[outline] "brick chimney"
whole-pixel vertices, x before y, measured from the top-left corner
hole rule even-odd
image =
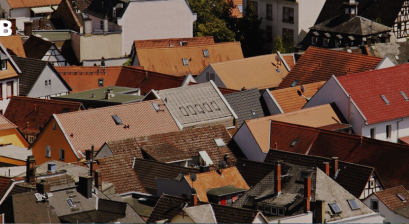
[[[321,168],[323,172],[327,174],[329,177],[330,173],[330,169],[329,162],[323,162],[322,167],[323,168]]]
[[[99,170],[96,170],[94,173],[94,186],[99,189],[99,188],[102,184],[102,176]]]
[[[304,208],[304,212],[306,213],[310,211],[312,209],[310,209],[311,191],[311,177],[305,177],[304,180],[304,204],[303,202]]]
[[[78,184],[77,189],[77,191],[82,194],[85,198],[92,198],[92,176],[81,176],[80,175]]]
[[[17,33],[16,34],[17,29],[16,24],[16,20],[15,18],[11,18],[7,20],[11,22],[11,25],[12,35],[16,35]]]
[[[196,206],[198,201],[197,194],[191,194],[191,202],[192,206]]]
[[[36,188],[39,193],[41,194],[50,193],[51,191],[51,186],[48,181],[47,181],[44,179],[42,179],[41,182],[36,184]]]
[[[281,194],[281,165],[283,161],[282,160],[278,160],[276,163],[275,167],[274,176],[274,195],[277,196]]]
[[[36,161],[34,156],[32,155],[31,155],[27,157],[26,164],[26,178],[28,183],[35,183],[36,181]]]
[[[330,169],[331,175],[329,175],[333,178],[334,178],[338,170],[338,159],[340,158],[336,157],[332,157],[331,166],[331,171]]]
[[[26,21],[28,22],[24,22],[24,35],[27,36],[31,36],[32,34],[32,22],[30,21]]]
[[[325,210],[326,202],[324,201],[315,200],[317,201],[314,204],[314,212],[315,216],[313,220],[313,223],[325,223],[325,216],[326,208]]]

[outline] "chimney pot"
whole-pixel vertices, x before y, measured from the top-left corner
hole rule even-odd
[[[338,159],[340,158],[336,157],[332,157],[332,162],[331,160],[332,165],[331,170],[331,177],[334,178],[338,170]]]
[[[304,180],[304,212],[306,213],[310,211],[311,210],[310,208],[311,190],[311,177],[305,177]]]
[[[274,192],[275,196],[279,196],[281,193],[281,165],[283,161],[282,160],[278,160],[276,163],[275,167],[274,176]]]
[[[322,169],[322,171],[328,175],[329,177],[330,173],[330,169],[329,162],[323,162]]]
[[[27,36],[31,36],[32,34],[32,22],[30,21],[26,21],[28,22],[24,22],[24,35]]]

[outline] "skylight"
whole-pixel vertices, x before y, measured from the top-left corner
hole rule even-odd
[[[183,107],[181,107],[179,108],[184,116],[189,116],[189,115],[185,108]]]
[[[209,53],[208,49],[204,49],[203,52],[204,57],[209,57],[210,56]]]
[[[386,97],[385,95],[381,95],[381,97],[384,101],[386,104],[387,105],[391,104],[390,103]]]
[[[116,115],[112,115],[112,117],[114,120],[117,126],[118,125],[122,125],[122,120]]]
[[[331,203],[329,204],[334,214],[338,214],[342,212],[342,211],[338,204],[336,203]]]
[[[402,201],[405,202],[406,200],[406,198],[399,193],[395,195]]]
[[[215,110],[220,110],[220,109],[216,102],[214,101],[212,101],[211,104]]]
[[[405,100],[406,101],[408,101],[409,99],[403,91],[400,91],[400,92],[402,96]]]
[[[200,105],[196,104],[195,106],[199,113],[205,113],[203,109]]]
[[[296,86],[299,82],[299,80],[295,80],[292,84],[291,87],[292,87]]]
[[[253,110],[251,110],[251,111],[253,118],[258,118],[258,117],[255,111]]]
[[[359,206],[355,199],[351,199],[353,200],[348,200],[348,202],[352,210],[356,210],[361,208]]]
[[[68,200],[67,198],[67,203],[69,204],[70,208],[76,207],[75,203],[74,202],[70,197]]]
[[[203,103],[203,105],[208,112],[212,112],[212,110],[208,104],[209,103]]]
[[[218,147],[225,147],[226,145],[224,141],[222,140],[224,139],[218,138],[216,139],[214,139],[214,140]]]
[[[187,107],[189,111],[192,115],[196,115],[197,114],[193,107],[190,105],[188,106]]]
[[[292,147],[296,147],[295,146],[299,140],[297,137],[296,139],[294,139],[290,146]]]
[[[182,61],[182,62],[184,66],[188,66],[189,65],[188,60],[187,58],[183,58]]]

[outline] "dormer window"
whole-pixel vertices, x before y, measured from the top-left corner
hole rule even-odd
[[[351,8],[351,15],[355,15],[356,13],[356,9],[355,8]]]
[[[7,70],[7,60],[2,60],[1,63],[1,69],[2,71]]]
[[[345,14],[349,14],[349,8],[345,8]]]
[[[183,58],[182,61],[182,62],[184,66],[188,66],[189,65],[188,60],[187,58]]]

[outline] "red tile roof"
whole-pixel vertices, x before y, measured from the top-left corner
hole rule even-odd
[[[392,188],[386,189],[382,191],[374,192],[374,193],[391,211],[398,209],[409,207],[409,193],[405,188],[404,186],[397,186]],[[397,195],[397,194],[401,194],[406,200],[402,201]]]
[[[327,81],[332,75],[339,76],[346,75],[372,70],[374,70],[382,60],[382,58],[356,54],[353,54],[314,47],[309,47],[297,62],[294,67],[278,86],[279,89],[291,87],[291,86],[295,80],[299,81],[297,85],[302,85],[322,81]]]
[[[103,78],[103,87],[114,86],[120,73],[122,66],[101,67],[93,66],[86,67],[80,66],[56,66],[55,68],[60,74],[65,81],[73,90],[69,93],[74,93],[93,89],[100,88],[98,80]]]
[[[162,100],[154,100],[125,104],[82,111],[53,115],[58,121],[75,150],[83,153],[93,145],[98,149],[107,141],[118,140],[126,138],[176,131],[180,130],[175,121]],[[117,115],[122,121],[122,125],[116,125],[112,115]],[[160,107],[160,111],[155,110],[152,103],[156,103]],[[125,128],[124,125],[129,125],[129,128]],[[78,157],[82,157],[80,153]]]
[[[409,98],[409,90],[406,89],[409,85],[409,64],[404,64],[393,67],[345,76],[337,78],[342,86],[351,97],[366,118],[368,124],[371,124],[409,116],[409,101],[406,101],[400,92],[403,91]],[[386,104],[381,95],[386,97],[390,104]]]
[[[4,36],[0,37],[0,41],[2,45],[6,48],[10,50],[16,55],[20,57],[26,57],[26,55],[24,49],[22,40],[20,36],[14,35],[12,36]]]
[[[61,1],[62,0],[7,0],[7,1],[12,9],[16,8],[33,7],[37,7],[55,5],[59,5]]]
[[[0,176],[0,200],[2,200],[6,192],[10,187],[14,181],[13,182],[11,177]]]
[[[55,100],[50,100],[35,98],[17,96],[13,96],[10,101],[4,116],[12,122],[17,125],[20,131],[25,135],[35,135],[39,134],[53,114],[63,113],[63,111],[68,112],[79,111],[81,108],[81,102],[74,102]]]
[[[174,48],[182,47],[179,43],[184,42],[183,48],[184,47],[202,46],[204,45],[212,45],[214,44],[214,40],[213,36],[209,36],[205,37],[201,37],[181,38],[157,39],[149,40],[135,40],[134,43],[134,47],[137,49],[141,49],[162,48],[169,48],[172,44]]]
[[[4,116],[0,114],[0,130],[3,130],[14,129],[18,127],[10,121]]]
[[[291,71],[294,68],[295,64],[294,54],[283,54],[283,58],[289,67]]]

